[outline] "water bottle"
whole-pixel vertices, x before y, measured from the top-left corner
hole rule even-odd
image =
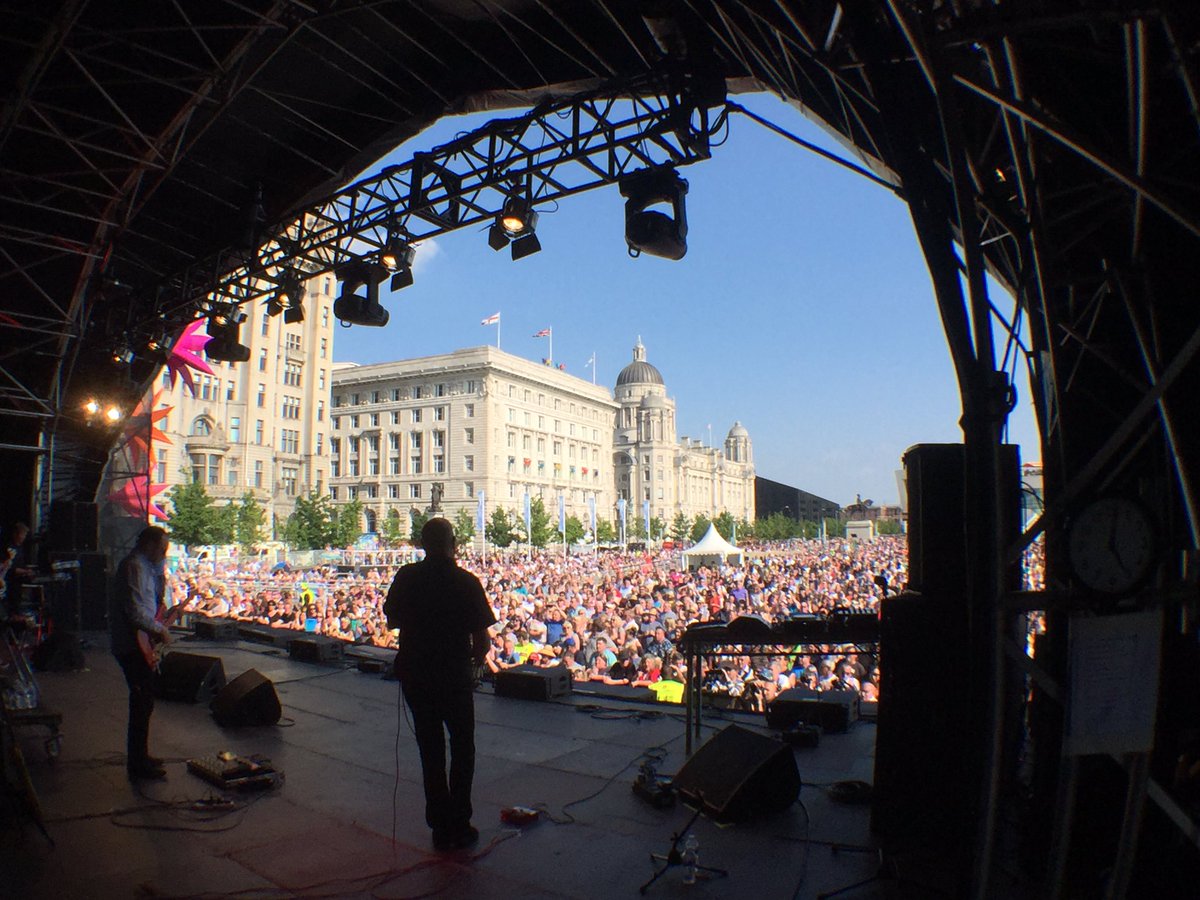
[[[698,853],[698,840],[694,834],[688,833],[682,854],[682,863],[684,867],[683,884],[695,884],[697,879]]]

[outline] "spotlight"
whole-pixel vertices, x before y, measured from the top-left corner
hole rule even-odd
[[[206,329],[210,337],[204,348],[206,356],[212,360],[234,363],[248,361],[250,356],[250,348],[240,343],[240,323],[245,320],[245,314],[234,308],[210,313]]]
[[[378,298],[378,286],[388,274],[386,266],[363,263],[355,263],[344,268],[340,274],[343,282],[341,294],[334,303],[333,315],[345,324],[378,327],[385,326],[389,320],[389,312],[380,305]],[[357,293],[359,287],[365,287],[365,295]]]
[[[679,261],[687,252],[687,229],[685,199],[688,189],[688,182],[682,178],[670,167],[656,170],[644,170],[622,179],[620,183],[620,194],[628,199],[625,207],[626,239],[631,257],[644,253]],[[670,204],[673,215],[647,208],[656,204]]]
[[[123,416],[121,409],[114,405],[110,405],[105,412],[105,417],[110,423],[114,423],[120,420]]]
[[[494,251],[499,251],[505,248],[508,244],[509,240],[501,224],[498,220],[489,228],[488,235],[488,244]]]
[[[89,416],[93,416],[99,413],[101,409],[99,402],[95,399],[91,398],[83,405],[83,409]]]
[[[266,308],[268,315],[272,317],[278,316],[285,309],[283,301],[282,290],[274,294],[268,301]]]
[[[389,291],[394,292],[410,286],[414,283],[412,268],[416,253],[416,249],[407,241],[397,237],[391,237],[380,256],[380,263],[394,273],[389,284]]]
[[[489,228],[488,245],[498,252],[512,241],[511,252],[514,262],[541,250],[541,245],[535,234],[538,216],[529,201],[515,196],[510,196],[506,201],[494,224]]]
[[[286,324],[298,324],[304,322],[305,313],[303,303],[290,305],[283,314],[283,319]]]
[[[541,247],[540,242],[535,233],[532,232],[514,240],[511,245],[511,254],[513,261],[518,260],[540,251]]]
[[[112,356],[114,362],[120,364],[129,364],[133,362],[135,355],[132,350],[127,347],[122,345],[115,349]]]

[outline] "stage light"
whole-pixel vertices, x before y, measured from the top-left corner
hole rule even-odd
[[[210,314],[206,328],[211,339],[205,344],[204,353],[210,360],[234,363],[248,361],[250,356],[250,348],[240,343],[240,325],[245,319],[245,314],[234,308],[214,312]]]
[[[111,423],[119,422],[123,416],[123,414],[120,408],[114,405],[110,405],[105,412],[105,418]]]
[[[536,228],[538,215],[527,200],[511,195],[506,201],[499,217],[498,221],[505,235],[512,240],[527,234],[532,234]]]
[[[300,304],[294,303],[287,308],[283,315],[283,319],[286,324],[298,324],[304,322],[305,313],[302,301]]]
[[[112,358],[115,363],[122,364],[128,364],[132,363],[135,357],[134,353],[128,346],[120,345],[113,351]]]
[[[390,317],[388,311],[380,305],[378,298],[378,286],[388,274],[386,266],[363,263],[354,263],[344,268],[338,275],[343,281],[341,293],[334,304],[333,315],[345,324],[381,327],[387,324]],[[360,287],[365,288],[365,294],[356,293]]]
[[[676,260],[683,258],[687,251],[687,228],[685,198],[689,184],[678,175],[674,169],[669,168],[644,170],[622,179],[620,183],[620,194],[627,198],[625,209],[626,239],[630,255],[636,257],[643,252],[664,258]],[[670,204],[672,216],[650,207],[658,204]]]
[[[282,291],[278,291],[269,299],[266,308],[268,315],[272,317],[277,316],[284,311],[284,305]]]
[[[95,399],[91,398],[83,405],[83,409],[89,416],[93,416],[99,413],[101,409],[99,402]]]
[[[392,293],[414,284],[414,279],[412,269],[417,249],[400,237],[391,237],[380,256],[380,261],[383,266],[394,273],[389,284],[389,289]]]
[[[503,228],[498,220],[489,228],[488,235],[488,244],[494,251],[499,251],[505,248],[509,244],[509,239],[505,233]]]

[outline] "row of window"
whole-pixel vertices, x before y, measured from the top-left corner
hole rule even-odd
[[[397,387],[389,390],[374,390],[367,392],[351,392],[347,394],[336,394],[333,398],[333,407],[354,406],[387,402],[398,402],[405,399],[416,400],[445,397],[451,395],[451,386],[445,382],[432,385],[411,385],[407,390]],[[462,391],[471,395],[477,391],[478,383],[472,379],[461,383]]]
[[[446,420],[447,410],[445,406],[436,406],[428,410],[421,408],[412,409],[408,411],[409,424],[420,424],[424,421],[426,411],[430,412],[430,421],[439,422]],[[361,427],[374,428],[380,427],[381,413],[349,414],[349,429],[356,429]],[[393,409],[390,413],[390,424],[395,425],[401,424],[401,411]],[[340,430],[343,416],[334,414],[331,418],[332,428]],[[464,411],[464,418],[473,418],[475,413],[474,404],[466,404]]]
[[[344,474],[350,477],[356,477],[362,475],[376,476],[381,474],[381,460],[377,457],[370,457],[363,461],[356,457],[347,459],[344,472],[340,458],[334,456],[330,461],[330,475],[334,478],[340,477]],[[408,474],[413,475],[424,474],[423,456],[417,454],[409,457],[408,473],[402,471],[402,456],[393,456],[388,459],[389,474],[394,475]],[[445,457],[441,455],[434,455],[430,462],[430,473],[441,474],[447,472]],[[475,468],[473,458],[469,458],[471,467],[466,471],[471,471]]]

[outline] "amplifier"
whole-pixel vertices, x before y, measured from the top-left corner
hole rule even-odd
[[[498,672],[495,676],[495,694],[499,696],[521,699],[544,701],[566,696],[572,693],[572,681],[570,671],[562,665],[545,668],[528,665],[522,665]]]
[[[858,719],[859,699],[856,691],[837,691],[815,692],[807,688],[793,688],[780,693],[769,705],[766,712],[766,720],[769,727],[784,730],[800,725],[818,725],[827,733],[841,733],[847,731],[850,724]]]
[[[342,642],[333,639],[316,636],[294,638],[288,642],[289,656],[294,660],[312,662],[325,662],[341,660],[344,654],[344,646]]]

